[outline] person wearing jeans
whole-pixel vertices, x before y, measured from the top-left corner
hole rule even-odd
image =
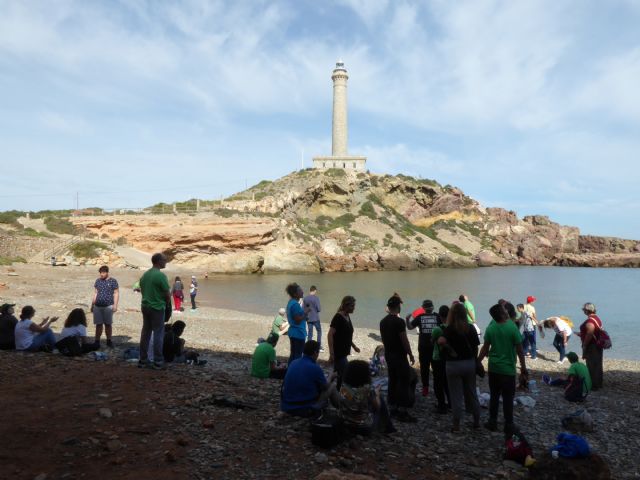
[[[490,308],[490,314],[494,321],[487,328],[484,335],[484,344],[478,356],[478,361],[482,361],[485,356],[489,357],[488,369],[490,394],[489,419],[485,426],[488,430],[497,431],[497,420],[500,396],[503,402],[504,428],[505,433],[514,429],[513,412],[513,402],[515,394],[516,380],[516,353],[520,361],[521,373],[527,375],[521,336],[517,326],[509,319],[507,311],[504,306],[497,304]]]
[[[523,340],[523,349],[525,356],[529,356],[534,361],[537,357],[536,334],[536,326],[535,322],[529,314],[525,310],[523,304],[518,304],[517,308],[522,317],[523,333],[522,332]]]
[[[322,329],[319,314],[321,310],[320,301],[317,295],[317,289],[315,286],[311,286],[309,295],[305,296],[303,300],[303,306],[305,314],[307,318],[308,333],[307,340],[313,340],[313,331],[315,327],[317,336],[317,340],[320,346],[320,352],[324,351],[322,347]]]
[[[140,340],[140,354],[139,367],[149,366],[149,346],[152,332],[153,335],[153,367],[157,369],[164,368],[163,349],[165,313],[166,309],[171,309],[171,302],[170,289],[167,277],[160,271],[166,267],[167,260],[164,254],[157,253],[152,256],[152,268],[146,271],[140,279],[140,285],[142,296],[141,310],[143,317],[143,323]]]
[[[555,334],[553,345],[559,353],[560,357],[557,363],[563,363],[565,359],[566,346],[572,333],[571,327],[567,323],[567,322],[560,317],[550,317],[543,322],[543,326],[546,328],[554,328]]]
[[[49,326],[56,321],[58,317],[49,318],[45,317],[39,325],[32,320],[35,315],[35,309],[31,306],[24,306],[20,315],[20,320],[16,325],[14,330],[16,350],[35,352],[44,349],[52,351],[56,342],[55,336]]]
[[[296,283],[292,283],[286,286],[286,291],[290,298],[286,308],[287,320],[289,324],[288,334],[290,342],[290,354],[288,362],[289,366],[295,360],[302,357],[307,334],[306,323],[306,317],[303,309],[299,302],[300,299],[303,298],[303,289]]]

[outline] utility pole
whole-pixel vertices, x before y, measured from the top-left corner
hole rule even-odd
[[[76,195],[76,211],[79,211],[79,193],[77,190]]]
[[[302,148],[301,153],[301,169],[304,170],[304,148]]]

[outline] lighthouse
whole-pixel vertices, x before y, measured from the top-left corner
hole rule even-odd
[[[366,157],[349,155],[348,150],[348,123],[347,100],[347,84],[349,77],[346,69],[342,60],[338,60],[332,74],[331,78],[333,82],[333,103],[332,126],[332,152],[331,156],[319,157],[313,157],[313,168],[322,169],[337,168],[349,170],[364,171],[366,163]]]

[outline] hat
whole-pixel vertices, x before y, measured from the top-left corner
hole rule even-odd
[[[285,308],[280,308],[278,312],[280,315],[284,315],[286,312]]]
[[[0,312],[2,313],[6,313],[6,312],[10,307],[14,307],[16,305],[14,304],[5,303],[0,306]]]
[[[422,307],[425,309],[433,309],[434,307],[433,303],[431,300],[427,299],[422,302]]]
[[[569,352],[566,356],[570,362],[570,363],[574,363],[578,362],[579,358],[577,354],[574,352]]]
[[[538,299],[534,296],[528,296],[527,299],[527,303],[532,303],[536,301]]]

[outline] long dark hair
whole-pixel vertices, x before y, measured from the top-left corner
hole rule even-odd
[[[467,311],[465,307],[462,303],[457,303],[452,306],[449,312],[447,320],[447,325],[455,330],[459,335],[464,335],[468,332],[469,324],[467,318]]]
[[[343,298],[340,305],[338,309],[338,312],[345,311],[346,306],[351,305],[355,305],[356,301],[355,297],[349,295],[344,297]]]
[[[72,327],[80,325],[87,326],[87,321],[85,311],[81,308],[74,308],[69,314],[65,321],[64,326],[66,328]]]
[[[20,319],[23,320],[32,318],[35,314],[35,310],[32,306],[28,305],[22,308],[20,316]]]

